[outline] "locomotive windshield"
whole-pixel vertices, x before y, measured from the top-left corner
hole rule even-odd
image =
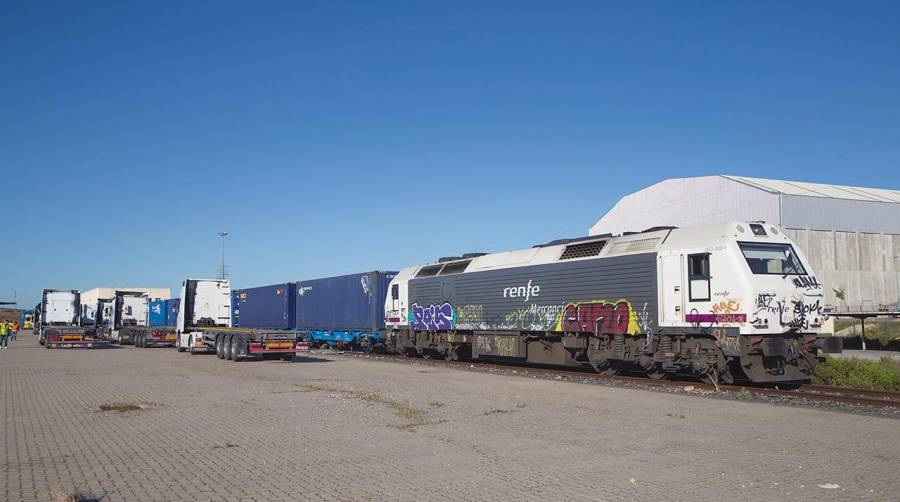
[[[791,245],[787,244],[775,244],[738,242],[743,254],[751,270],[755,274],[794,275],[803,275],[807,273],[800,262]]]

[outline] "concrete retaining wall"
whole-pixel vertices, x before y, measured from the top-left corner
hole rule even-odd
[[[847,308],[854,310],[873,310],[900,302],[900,235],[802,229],[785,229],[787,235],[797,243],[810,261],[819,280],[824,284],[825,300],[826,305],[844,309],[844,303],[836,299],[834,289],[844,290]]]

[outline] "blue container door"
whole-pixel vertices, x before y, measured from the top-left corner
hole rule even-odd
[[[149,303],[149,326],[162,326],[166,324],[167,316],[166,300],[156,300]]]
[[[172,299],[166,300],[166,325],[171,326],[176,326],[177,322],[177,319],[180,307],[180,299],[176,298]]]

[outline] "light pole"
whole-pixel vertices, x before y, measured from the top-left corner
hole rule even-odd
[[[225,238],[229,233],[224,231],[219,231],[218,234],[221,238],[221,258],[219,276],[220,281],[225,279]]]

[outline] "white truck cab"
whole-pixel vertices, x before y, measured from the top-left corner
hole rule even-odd
[[[203,331],[195,328],[231,327],[231,289],[229,280],[209,279],[189,279],[183,281],[180,297],[180,306],[176,326],[176,348],[180,353],[188,350],[192,353],[204,352],[214,350],[215,340],[206,340]]]

